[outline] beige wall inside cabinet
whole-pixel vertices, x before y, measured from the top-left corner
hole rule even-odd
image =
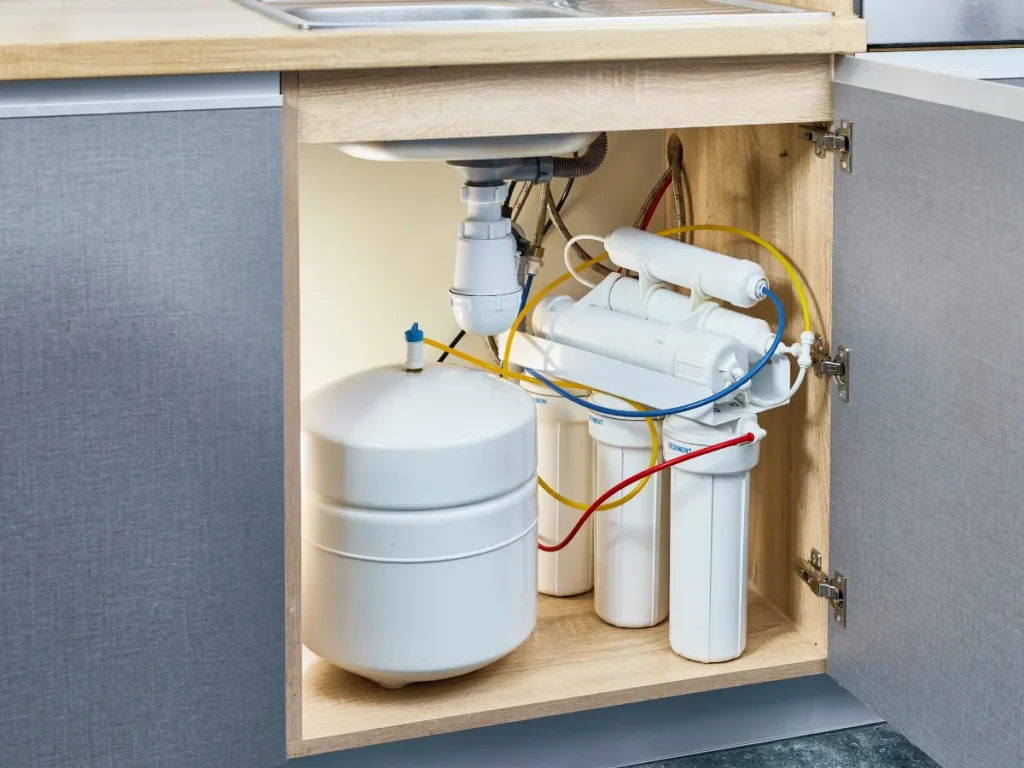
[[[301,390],[304,395],[337,378],[370,367],[404,360],[403,330],[416,320],[429,336],[448,343],[458,330],[448,304],[458,223],[466,211],[460,200],[461,175],[442,163],[378,163],[352,158],[326,145],[302,145],[299,152],[301,271]],[[572,233],[606,234],[618,226],[631,224],[646,195],[665,167],[664,134],[660,131],[611,134],[608,161],[596,174],[578,181],[563,214]],[[545,265],[539,279],[542,285],[564,272],[561,237],[553,228],[545,241]],[[531,237],[539,194],[534,193],[520,220]],[[480,339],[467,339],[458,347],[485,358],[487,352]],[[598,244],[584,244],[594,254],[601,252]],[[552,183],[557,196],[563,182]],[[573,282],[573,292],[583,287]]]

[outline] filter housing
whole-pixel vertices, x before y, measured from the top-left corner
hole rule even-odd
[[[628,628],[652,627],[664,620],[669,611],[670,589],[668,478],[659,472],[651,477],[646,487],[633,499],[619,507],[598,512],[595,533],[595,577],[594,604],[597,615],[610,625]],[[598,488],[608,488],[649,466],[651,451],[651,435],[646,422],[636,419],[623,419],[591,413],[589,429],[595,443],[595,483]],[[597,392],[591,399],[595,404],[609,408],[627,410],[631,407],[628,402]],[[628,487],[608,500],[615,501],[627,495],[633,489]],[[660,440],[661,421],[656,421],[656,428]]]
[[[456,676],[481,668],[512,651],[529,636],[535,624],[537,579],[536,420],[533,400],[518,387],[485,374],[452,366],[431,366],[415,374],[398,367],[375,368],[338,381],[308,397],[303,408],[302,615],[304,645],[328,662],[389,687]]]
[[[561,496],[588,504],[594,496],[594,461],[593,444],[588,429],[588,410],[540,385],[523,382],[522,386],[535,399],[538,422],[538,472]],[[594,582],[593,558],[594,552],[592,518],[584,524],[571,542],[559,552],[538,552],[538,590],[543,594],[562,597],[590,592]],[[542,541],[559,542],[567,535],[582,515],[581,511],[559,501],[538,487],[538,533]],[[591,394],[588,390],[571,390],[574,395],[585,398]]]

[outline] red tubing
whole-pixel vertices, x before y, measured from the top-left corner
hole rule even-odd
[[[651,222],[660,203],[671,183],[671,177],[667,177],[658,192],[653,203],[641,223],[641,229],[646,230]]]
[[[751,433],[746,434],[679,456],[643,470],[625,479],[606,491],[593,502],[583,514],[565,538],[557,544],[549,545],[539,542],[538,549],[545,552],[556,552],[566,547],[573,539],[595,510],[616,493],[648,476],[686,461],[693,459],[730,447],[750,443],[755,440],[755,436]]]

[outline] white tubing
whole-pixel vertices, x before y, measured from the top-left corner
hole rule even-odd
[[[790,401],[798,392],[805,378],[807,368],[800,368],[793,384],[787,394],[777,399],[769,401],[763,401],[751,396],[751,403],[758,407],[767,409],[776,407],[784,404]]]
[[[570,256],[572,248],[578,241],[585,240],[599,241],[603,244],[605,241],[603,237],[587,234],[582,234],[573,237],[567,241],[563,254],[564,263],[572,276],[579,282],[591,289],[595,288],[596,284],[592,283],[584,278],[573,267]]]

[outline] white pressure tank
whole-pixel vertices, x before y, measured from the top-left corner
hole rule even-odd
[[[588,429],[588,412],[586,408],[542,386],[524,382],[522,387],[531,393],[536,405],[538,424],[538,473],[555,491],[564,497],[588,505],[594,496],[593,469],[594,465],[593,444]],[[538,589],[541,593],[556,596],[570,596],[589,592],[593,587],[593,518],[587,521],[569,544],[559,552],[539,552],[538,557]],[[542,541],[554,543],[561,541],[579,520],[583,512],[560,502],[538,486],[538,534]],[[589,396],[589,391],[572,389],[570,393],[582,397]]]
[[[303,405],[302,632],[304,645],[327,661],[393,689],[414,682],[448,678],[478,669],[510,653],[532,633],[536,618],[537,575],[535,410],[532,398],[519,387],[486,374],[446,365],[435,365],[414,373],[397,366],[371,369],[335,382],[310,396]]]
[[[657,472],[637,496],[621,506],[596,512],[594,605],[596,614],[607,623],[624,628],[652,627],[664,620],[669,611],[669,511],[668,478]],[[646,420],[611,417],[597,413],[590,413],[590,434],[595,440],[595,482],[598,494],[650,466],[651,436]],[[629,411],[630,404],[612,396],[594,393],[592,402],[603,407]],[[636,488],[632,486],[609,498],[607,504],[620,499]],[[660,438],[661,422],[655,421],[657,429]]]
[[[673,466],[671,474],[671,608],[669,636],[671,649],[685,658],[706,663],[726,661],[740,657],[746,646],[748,551],[750,500],[750,471],[758,462],[760,446],[758,442],[735,446]],[[703,425],[679,415],[669,417],[664,428],[664,452],[667,460],[749,433],[764,435],[753,415],[715,427]]]

